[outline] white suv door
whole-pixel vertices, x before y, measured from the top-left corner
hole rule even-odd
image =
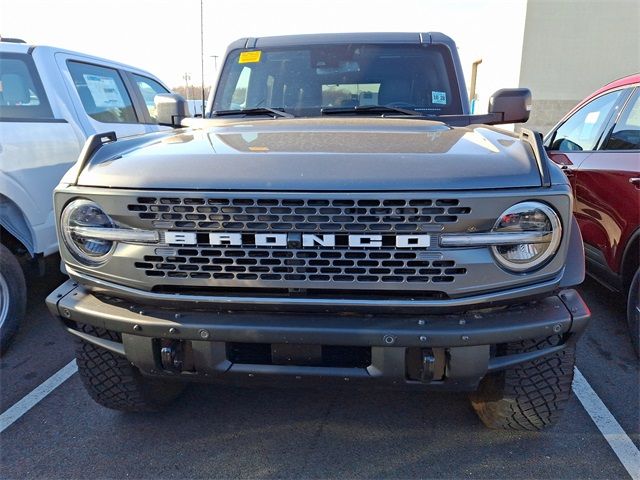
[[[56,61],[61,71],[68,80],[66,84],[78,117],[84,131],[88,135],[110,131],[114,131],[119,138],[156,131],[160,128],[148,115],[148,109],[143,100],[139,87],[132,79],[132,73],[125,70],[114,64],[97,63],[94,59],[85,59],[65,53],[56,53]],[[163,94],[168,91],[163,87]]]
[[[3,52],[0,56],[0,216],[3,226],[23,244],[32,253],[52,253],[58,250],[54,224],[52,201],[52,191],[66,171],[74,164],[85,138],[68,120],[55,114],[31,56],[27,53]]]

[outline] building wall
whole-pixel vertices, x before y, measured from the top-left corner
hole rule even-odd
[[[569,110],[583,98],[608,82],[627,75],[640,72],[640,0],[528,0],[525,22],[525,28],[519,85],[532,89],[533,105],[530,119],[526,126],[546,133]]]

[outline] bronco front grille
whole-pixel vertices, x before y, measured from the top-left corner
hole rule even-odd
[[[138,197],[136,202],[127,204],[127,209],[141,220],[150,222],[153,227],[161,229],[186,229],[203,231],[240,231],[244,232],[287,231],[320,232],[386,232],[409,233],[429,230],[435,226],[458,222],[460,218],[471,213],[471,207],[454,198],[430,199],[426,198],[404,199],[362,199],[274,198],[245,198],[169,197]]]
[[[443,259],[441,253],[389,250],[364,250],[335,249],[323,251],[296,249],[224,247],[220,248],[199,247],[195,248],[157,248],[154,255],[147,255],[134,265],[150,277],[163,277],[169,279],[194,279],[232,281],[303,282],[325,282],[390,284],[407,282],[412,284],[421,283],[450,283],[466,273],[466,269],[458,266],[454,261]]]

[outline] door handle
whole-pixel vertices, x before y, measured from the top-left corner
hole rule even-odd
[[[633,184],[636,188],[640,189],[640,177],[629,178],[629,183]]]
[[[575,175],[572,169],[568,168],[570,167],[566,165],[562,165],[561,168],[561,169],[565,174],[568,177],[572,177]],[[639,178],[638,180],[640,180]]]

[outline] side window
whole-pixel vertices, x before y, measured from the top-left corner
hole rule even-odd
[[[1,54],[0,59],[0,119],[41,120],[48,120],[53,119],[53,115],[40,80],[30,57],[25,54]]]
[[[136,84],[143,98],[152,121],[156,122],[156,110],[154,98],[156,94],[166,93],[170,93],[169,91],[156,81],[147,77],[146,77],[135,74],[133,76]]]
[[[104,123],[138,123],[131,99],[117,70],[105,67],[73,61],[68,61],[67,63],[76,89],[86,112],[91,118]]]
[[[554,135],[550,149],[564,152],[577,151],[589,151],[595,148],[602,134],[602,131],[608,120],[611,112],[621,94],[619,90],[601,96],[592,101],[573,114],[565,123],[558,128]]]
[[[640,89],[637,89],[635,94],[630,100],[615,126],[606,144],[603,148],[605,150],[640,150]]]

